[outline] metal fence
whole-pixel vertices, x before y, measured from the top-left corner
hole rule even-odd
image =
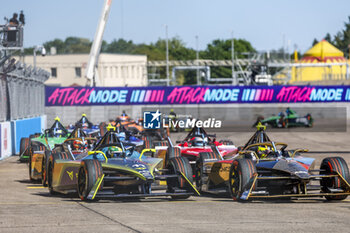
[[[3,62],[4,64],[0,66],[0,121],[18,120],[18,119],[43,115],[45,111],[45,93],[44,82],[50,77],[50,73],[39,68],[35,68],[16,61],[14,59],[8,60],[7,58],[7,62]]]

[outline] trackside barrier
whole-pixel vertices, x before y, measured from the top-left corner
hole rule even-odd
[[[12,139],[11,134],[12,136],[11,129],[11,123],[9,122],[2,122],[4,123],[0,123],[0,160],[10,156],[12,155]]]
[[[32,134],[42,132],[46,127],[47,117],[44,115],[37,117],[24,119],[8,122],[4,122],[0,123],[0,160],[10,156],[14,154],[18,154],[20,149],[20,141],[22,137],[28,137]]]
[[[20,141],[22,137],[28,137],[32,134],[37,133],[42,131],[41,124],[41,117],[34,117],[36,118],[31,118],[20,120],[12,121],[14,122],[13,126],[14,138],[13,149],[13,153],[18,154],[20,149]]]

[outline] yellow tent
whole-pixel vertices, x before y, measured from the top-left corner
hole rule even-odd
[[[320,62],[325,62],[329,61],[334,62],[345,62],[344,54],[338,49],[325,40],[322,40],[322,41],[318,43],[306,52],[303,57],[302,61],[306,62],[312,60],[310,61],[316,60]]]
[[[334,65],[337,63],[347,63],[343,53],[338,49],[325,40],[322,40],[306,52],[303,57],[300,61],[296,61],[296,64],[300,64],[300,67],[292,67],[292,73],[290,83],[297,82],[309,82],[316,81],[335,80],[339,80],[346,79],[346,65]],[[318,64],[323,66],[312,67],[313,64]],[[310,63],[310,66],[306,65]]]

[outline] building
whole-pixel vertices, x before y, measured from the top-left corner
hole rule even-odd
[[[101,86],[147,86],[147,55],[137,55],[111,54],[101,53],[99,57],[98,68],[98,75],[100,80]],[[62,54],[58,55],[48,55],[46,56],[36,55],[36,66],[44,69],[50,72],[51,74],[50,78],[45,83],[46,85],[59,86],[69,86],[73,85],[86,86],[91,82],[84,77],[87,64],[89,58],[89,54]],[[33,56],[24,56],[24,64],[33,65]]]

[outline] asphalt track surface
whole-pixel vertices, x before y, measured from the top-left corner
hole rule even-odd
[[[80,201],[75,195],[65,196],[52,196],[40,184],[30,183],[28,179],[28,166],[17,162],[18,157],[14,156],[0,162],[0,232],[349,232],[350,222],[350,198],[339,202],[326,202],[324,198],[302,199],[284,202],[276,201],[263,201],[247,203],[234,202],[230,198],[211,196],[192,197],[185,201],[173,201],[168,198],[164,198],[121,201],[100,201],[96,203],[88,203]],[[312,151],[350,151],[349,133],[317,133],[283,132],[268,134],[273,140],[287,142],[293,148],[308,148]],[[236,145],[241,145],[249,139],[252,133],[225,134],[220,132],[217,138],[232,139]],[[318,167],[322,158],[335,155],[341,155],[350,164],[350,153],[314,153],[307,155],[316,158]],[[173,134],[173,141],[178,140],[185,134]]]

